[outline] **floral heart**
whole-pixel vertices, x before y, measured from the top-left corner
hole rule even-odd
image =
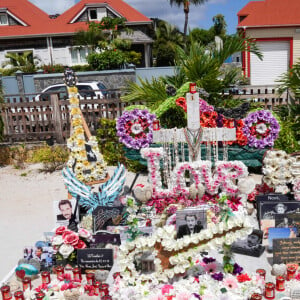
[[[272,271],[271,272],[273,276],[283,276],[286,272],[286,265],[284,264],[274,264],[272,268]]]
[[[21,279],[23,279],[25,276],[25,271],[23,270],[17,270],[16,272],[16,276]]]

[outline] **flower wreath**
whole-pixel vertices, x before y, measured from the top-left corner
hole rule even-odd
[[[148,110],[143,110],[136,109],[124,112],[121,117],[118,118],[116,127],[117,129],[117,134],[119,137],[119,141],[129,148],[137,149],[138,150],[142,148],[148,147],[152,142],[153,138],[153,122],[157,117],[153,114],[149,113]]]
[[[278,136],[280,130],[280,126],[278,122],[275,118],[270,111],[263,110],[259,110],[251,113],[244,119],[244,126],[243,131],[248,139],[248,145],[252,147],[260,148],[264,148],[268,146],[270,147],[274,145],[274,141]]]

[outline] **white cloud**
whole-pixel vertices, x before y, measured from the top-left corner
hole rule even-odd
[[[30,0],[33,4],[37,6],[44,11],[49,14],[54,14],[58,13],[61,14],[72,6],[79,1],[73,0]]]

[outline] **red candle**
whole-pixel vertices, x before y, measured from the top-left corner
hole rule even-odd
[[[24,295],[22,291],[16,291],[14,294],[15,299],[18,300],[24,300]]]
[[[31,289],[31,278],[27,277],[24,277],[22,281],[23,288],[23,292],[24,291],[28,289]]]
[[[101,296],[105,296],[109,295],[109,289],[108,291],[109,285],[107,284],[102,284],[101,287],[100,291],[104,294]]]
[[[296,271],[297,270],[295,266],[291,265],[287,267],[287,273],[286,278],[288,281],[294,278]]]
[[[63,275],[64,273],[64,267],[62,266],[57,266],[55,269],[57,276],[58,277]]]
[[[81,272],[80,268],[74,268],[73,271],[73,277],[74,281],[75,279],[80,280],[82,280]]]
[[[95,290],[95,294],[96,292],[99,296],[100,293],[100,289],[102,284],[100,281],[95,281],[93,285]]]
[[[193,94],[197,92],[197,90],[196,83],[190,83],[190,93]]]
[[[42,283],[45,284],[49,284],[51,281],[50,274],[51,273],[47,271],[43,271],[41,274],[42,278]]]
[[[46,295],[42,292],[40,292],[36,295],[36,299],[38,300],[42,300],[45,296]]]
[[[153,130],[156,131],[160,130],[160,125],[159,120],[154,120],[153,123]]]
[[[10,286],[6,285],[5,285],[1,287],[2,299],[4,300],[8,299],[12,299],[11,293],[10,290]]]
[[[276,279],[276,290],[279,291],[284,291],[285,289],[285,278],[282,276],[277,276]]]
[[[257,269],[256,272],[258,274],[265,280],[266,272],[264,269]]]
[[[273,283],[269,282],[265,284],[265,295],[264,295],[266,299],[275,299],[275,285]]]
[[[254,293],[253,295],[252,293],[250,300],[262,300],[262,295],[258,294],[259,293]]]
[[[87,284],[92,285],[93,285],[95,278],[95,274],[93,273],[88,273],[86,274]]]

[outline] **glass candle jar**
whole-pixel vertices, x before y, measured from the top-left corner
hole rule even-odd
[[[80,268],[77,268],[77,267],[73,269],[73,279],[76,280],[82,280],[81,272]]]
[[[160,125],[159,120],[154,120],[153,123],[153,130],[156,131],[160,130]]]
[[[106,296],[109,295],[109,289],[108,291],[109,285],[104,283],[105,284],[102,284],[100,289],[100,293],[102,296]]]
[[[250,300],[262,300],[262,295],[257,293],[253,293],[255,294],[252,294]]]
[[[87,273],[86,276],[87,284],[89,285],[93,285],[94,283],[95,278],[95,274],[93,273]]]
[[[196,83],[190,83],[189,90],[190,93],[193,94],[197,92],[197,90]]]
[[[3,300],[12,299],[11,293],[10,290],[10,286],[6,285],[5,285],[1,287],[1,291],[2,297]]]
[[[287,273],[286,278],[288,281],[294,278],[295,274],[297,270],[295,266],[291,265],[287,267]]]
[[[51,282],[50,273],[49,271],[43,271],[41,274],[42,279],[42,283],[45,284],[49,284]]]
[[[265,293],[264,295],[266,299],[275,299],[275,285],[271,282],[269,282],[265,284]]]
[[[256,272],[258,274],[265,280],[266,273],[265,269],[257,269]]]
[[[14,294],[15,299],[18,300],[24,300],[24,293],[21,291],[16,291]]]
[[[22,281],[23,288],[23,292],[24,291],[28,289],[31,289],[31,278],[27,277],[24,277]]]
[[[277,276],[276,279],[276,290],[279,291],[284,291],[285,289],[285,278],[282,276]]]
[[[57,277],[62,276],[64,273],[64,267],[62,266],[57,266],[55,269]]]
[[[36,294],[36,299],[38,300],[42,300],[45,296],[46,295],[42,292],[38,292],[40,293]]]

